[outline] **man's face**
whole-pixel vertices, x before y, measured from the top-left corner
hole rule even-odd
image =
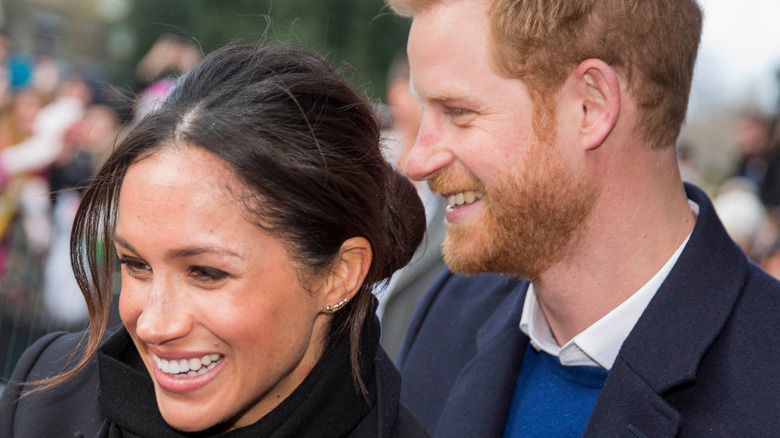
[[[552,123],[538,138],[533,129],[534,106],[522,81],[501,76],[491,67],[489,46],[489,28],[486,0],[442,2],[417,14],[412,25],[408,48],[414,90],[423,102],[424,116],[417,140],[407,162],[407,172],[413,179],[428,180],[432,190],[448,199],[446,216],[448,231],[443,247],[445,261],[453,271],[462,273],[495,272],[535,279],[552,264],[560,260],[575,241],[576,232],[583,227],[595,197],[594,185],[573,170],[571,152],[561,145],[566,135],[555,135]]]

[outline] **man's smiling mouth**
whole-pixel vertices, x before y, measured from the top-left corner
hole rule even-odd
[[[446,200],[448,208],[455,208],[471,204],[483,198],[485,193],[477,190],[468,190],[466,191],[457,193],[452,195],[446,196]]]

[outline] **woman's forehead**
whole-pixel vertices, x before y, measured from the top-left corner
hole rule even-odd
[[[187,147],[168,147],[157,150],[149,156],[131,165],[124,178],[120,192],[119,205],[120,215],[132,207],[136,209],[141,207],[152,208],[156,205],[173,215],[177,208],[202,208],[209,211],[215,207],[220,209],[237,210],[243,206],[237,195],[246,189],[240,182],[228,163],[214,154],[200,147],[185,146]]]
[[[134,246],[153,245],[155,249],[172,248],[189,248],[193,245],[204,247],[226,247],[237,253],[267,237],[262,228],[249,218],[244,201],[236,194],[242,185],[225,161],[202,148],[189,147],[185,148],[164,148],[129,167],[120,193],[115,235]]]

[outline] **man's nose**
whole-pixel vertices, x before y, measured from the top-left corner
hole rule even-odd
[[[406,173],[412,179],[420,181],[426,180],[432,177],[437,171],[446,167],[453,161],[454,157],[452,153],[446,144],[441,124],[432,116],[430,112],[426,111],[423,116],[421,124],[416,141],[409,154],[406,164]]]

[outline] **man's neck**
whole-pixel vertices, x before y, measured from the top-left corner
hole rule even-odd
[[[691,232],[695,223],[695,217],[690,208],[678,175],[675,169],[667,175],[635,175],[631,184],[620,184],[610,187],[604,187],[594,210],[576,245],[563,260],[544,272],[534,283],[537,298],[557,342],[562,345],[603,317],[637,291],[665,264]],[[662,180],[670,181],[667,185],[658,184]],[[642,180],[654,177],[654,182]]]

